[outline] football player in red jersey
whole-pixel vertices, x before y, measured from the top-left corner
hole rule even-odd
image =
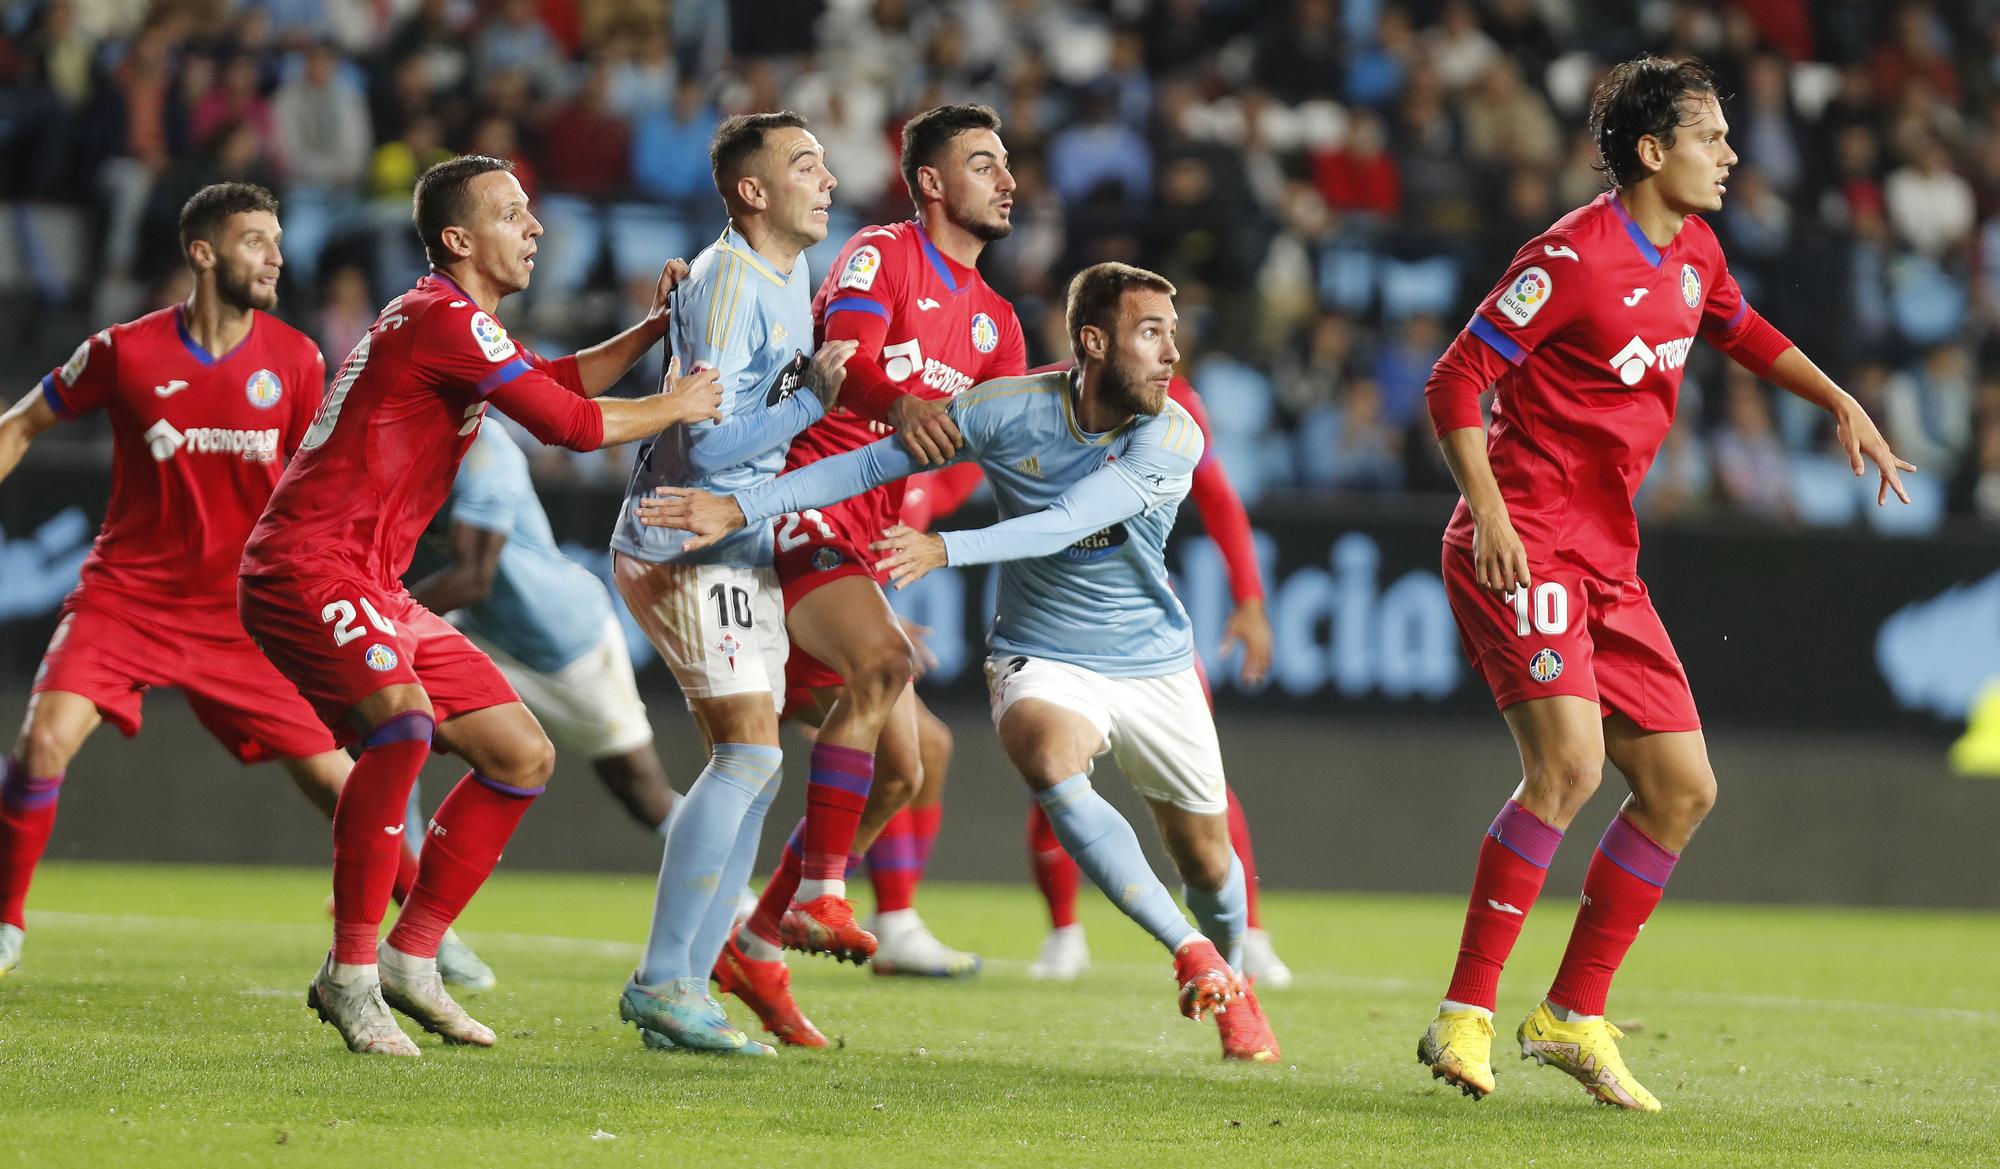
[[[783,517],[777,524],[775,566],[783,587],[792,646],[787,687],[810,689],[820,709],[813,770],[824,748],[874,754],[867,797],[848,784],[808,782],[807,813],[753,915],[723,952],[724,985],[770,1022],[772,1001],[757,988],[775,988],[782,945],[860,960],[875,955],[879,970],[951,976],[977,969],[977,958],[942,946],[907,905],[878,917],[883,947],[854,921],[843,882],[849,852],[869,845],[884,823],[914,795],[921,782],[917,701],[909,687],[915,656],[870,567],[869,544],[900,517],[903,487],[896,482],[830,508]],[[996,113],[981,105],[952,105],[920,113],[903,128],[902,172],[919,213],[914,220],[865,228],[848,240],[817,293],[813,307],[823,339],[857,341],[839,408],[794,439],[787,469],[859,448],[894,427],[917,455],[942,464],[961,441],[945,407],[952,395],[978,382],[1025,372],[1025,342],[1013,307],[985,284],[975,265],[985,245],[1009,234],[1014,187]]]
[[[443,501],[490,402],[545,441],[584,451],[653,435],[681,421],[715,417],[720,392],[713,372],[680,377],[673,362],[665,391],[645,398],[596,400],[665,333],[669,294],[686,265],[669,262],[645,320],[595,347],[551,362],[519,346],[494,316],[501,298],[528,286],[541,229],[508,162],[465,155],[433,166],[418,180],[413,217],[434,270],[387,306],[341,367],[317,416],[244,548],[237,599],[245,628],[336,733],[362,745],[334,815],[334,947],[309,988],[308,1001],[354,1051],[416,1056],[420,1051],[388,1013],[389,1003],[450,1042],[489,1046],[495,1037],[445,994],[435,963],[438,941],[493,868],[524,811],[551,773],[554,749],[492,662],[460,632],[413,601],[400,581],[425,526]],[[377,948],[409,792],[434,741],[473,766],[436,810],[414,886],[390,937]]]
[[[1632,501],[1672,421],[1688,348],[1698,335],[1756,374],[1831,412],[1856,476],[1876,466],[1879,505],[1891,490],[1907,504],[1898,460],[1862,407],[1745,302],[1701,213],[1718,211],[1736,159],[1711,72],[1697,61],[1645,57],[1617,66],[1594,96],[1589,123],[1612,189],[1528,242],[1435,368],[1426,391],[1436,433],[1463,496],[1444,537],[1443,578],[1468,656],[1492,689],[1518,746],[1524,778],[1489,829],[1480,849],[1456,967],[1439,1013],[1418,1044],[1419,1060],[1475,1098],[1492,1091],[1491,1022],[1499,976],[1566,828],[1599,784],[1607,757],[1623,775],[1631,792],[1594,852],[1569,945],[1548,994],[1516,1031],[1522,1053],[1573,1075],[1599,1101],[1654,1112],[1661,1106],[1625,1066],[1603,1012],[1611,978],[1658,901],[1681,852],[1716,797],[1715,782],[1687,678],[1636,569],[1639,537]],[[1495,392],[1490,436],[1482,426],[1478,396],[1491,385]]]
[[[273,316],[283,252],[278,200],[260,186],[230,183],[208,186],[187,200],[180,217],[180,243],[195,280],[189,301],[101,331],[0,419],[0,480],[11,472],[34,437],[56,424],[101,409],[111,417],[114,441],[112,490],[105,522],[48,647],[15,749],[0,765],[0,975],[20,961],[26,894],[52,828],[66,768],[101,721],[133,736],[141,726],[143,697],[150,687],[179,686],[199,721],[242,763],[278,759],[305,794],[330,816],[350,763],[307,704],[250,641],[235,613],[236,570],[245,540],[321,401],[326,371],[313,340]],[[398,892],[415,876],[415,857],[407,856]]]

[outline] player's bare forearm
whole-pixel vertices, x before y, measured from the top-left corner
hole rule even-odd
[[[1244,650],[1239,673],[1245,683],[1252,686],[1260,685],[1268,675],[1273,655],[1273,637],[1261,595],[1242,600],[1226,622],[1220,649],[1225,653],[1239,643]]]
[[[611,338],[575,354],[579,377],[586,397],[597,398],[622,378],[667,332],[668,317],[662,316],[643,320]]]
[[[1445,432],[1439,440],[1444,458],[1465,499],[1474,522],[1474,549],[1475,573],[1481,586],[1501,594],[1532,584],[1525,549],[1514,529],[1487,454],[1484,427],[1462,427]]]
[[[17,466],[29,445],[35,437],[55,424],[59,419],[39,389],[19,400],[0,417],[0,480],[4,480]]]
[[[1916,466],[1897,457],[1863,406],[1794,346],[1783,351],[1772,364],[1768,377],[1781,388],[1830,412],[1836,420],[1837,436],[1848,457],[1855,476],[1865,475],[1868,463],[1873,463],[1879,472],[1878,507],[1892,491],[1905,505],[1911,501],[1899,473],[1916,471]]]
[[[676,425],[719,418],[721,391],[718,371],[710,367],[682,376],[678,357],[670,360],[664,387],[660,392],[638,399],[601,399],[596,404],[603,413],[603,446],[612,446],[649,437]]]

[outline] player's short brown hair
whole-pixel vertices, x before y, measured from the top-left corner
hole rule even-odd
[[[919,202],[918,170],[926,166],[937,167],[944,151],[959,134],[977,130],[999,131],[1002,127],[1001,118],[993,109],[983,104],[963,103],[937,107],[914,116],[903,126],[900,162],[901,172],[913,202]]]
[[[1084,358],[1080,333],[1085,326],[1095,326],[1113,333],[1122,296],[1130,290],[1148,290],[1161,292],[1171,297],[1177,293],[1176,287],[1164,277],[1154,272],[1118,262],[1103,262],[1082,270],[1071,280],[1067,294],[1066,319],[1074,355],[1079,362]]]
[[[498,171],[513,172],[513,162],[485,155],[462,155],[433,165],[418,178],[412,196],[412,219],[431,265],[441,267],[452,262],[454,258],[442,240],[442,232],[452,226],[466,226],[474,209],[469,192],[470,181],[481,175]]]
[[[1674,146],[1678,128],[1689,123],[1689,99],[1717,93],[1715,76],[1707,66],[1695,58],[1665,58],[1646,55],[1617,65],[1594,93],[1587,123],[1599,156],[1593,166],[1606,175],[1614,189],[1621,189],[1647,176],[1636,149],[1641,138],[1652,135],[1668,150]]]
[[[711,142],[710,157],[712,176],[716,189],[726,204],[731,203],[734,188],[752,158],[762,149],[769,133],[782,128],[807,128],[807,119],[795,112],[786,110],[734,115],[724,120],[717,128]]]
[[[194,240],[206,240],[212,243],[233,215],[259,211],[278,214],[280,202],[271,191],[259,185],[239,181],[207,185],[190,197],[182,207],[179,219],[179,242],[185,259]]]

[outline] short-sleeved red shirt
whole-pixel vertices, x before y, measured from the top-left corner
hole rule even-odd
[[[85,588],[176,605],[234,607],[238,564],[245,543],[320,404],[325,376],[320,350],[309,337],[269,314],[253,311],[250,333],[228,353],[213,356],[186,331],[183,306],[175,306],[99,332],[82,343],[66,363],[41,379],[43,397],[60,418],[71,419],[102,408],[110,419],[114,439],[112,485],[106,519],[81,572]]]

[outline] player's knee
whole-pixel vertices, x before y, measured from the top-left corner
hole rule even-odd
[[[24,728],[19,741],[18,756],[21,765],[29,775],[48,776],[64,771],[75,754],[76,746],[69,735],[60,730],[51,721],[36,719]]]
[[[1191,850],[1191,854],[1176,859],[1184,884],[1207,893],[1219,892],[1226,882],[1230,871],[1230,852],[1226,845],[1220,849],[1202,848]]]
[[[1604,762],[1603,754],[1584,751],[1557,753],[1542,760],[1525,777],[1528,788],[1548,802],[1573,810],[1587,802],[1601,784]]]
[[[497,782],[519,788],[535,788],[544,786],[552,775],[555,761],[555,747],[546,735],[538,732],[531,737],[524,736],[498,759],[489,763],[483,773]]]
[[[906,638],[899,635],[893,638],[886,638],[863,654],[853,670],[845,678],[850,697],[859,702],[885,707],[893,703],[915,671],[916,665],[914,653]]]
[[[1676,806],[1674,810],[1676,817],[1687,825],[1690,830],[1701,822],[1713,808],[1718,796],[1718,785],[1712,773],[1704,771],[1701,775],[1683,784],[1675,794]]]

